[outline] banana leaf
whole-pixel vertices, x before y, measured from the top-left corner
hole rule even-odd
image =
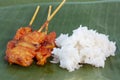
[[[0,0],[0,80],[119,80],[120,76],[120,1],[114,0],[68,0],[62,8],[55,16],[52,20],[49,25],[49,32],[54,31],[56,31],[58,37],[61,33],[67,33],[71,34],[73,29],[75,29],[80,26],[78,25],[88,26],[89,29],[93,29],[99,31],[97,32],[103,33],[107,35],[109,35],[110,40],[115,41],[117,49],[115,53],[116,55],[113,57],[109,57],[105,62],[105,67],[103,68],[97,68],[90,65],[85,65],[81,68],[77,70],[72,72],[68,72],[68,71],[59,67],[59,64],[52,64],[48,61],[47,65],[41,66],[37,66],[35,62],[30,66],[28,67],[22,67],[18,65],[11,65],[4,59],[6,47],[7,42],[12,39],[17,29],[21,27],[22,26],[27,26],[35,10],[37,5],[40,5],[41,7],[36,19],[32,26],[34,30],[36,30],[40,28],[40,27],[45,21],[47,17],[48,8],[49,4],[53,6],[52,12],[56,8],[61,1],[62,0]]]

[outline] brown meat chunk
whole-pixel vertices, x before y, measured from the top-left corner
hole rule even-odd
[[[48,59],[51,55],[51,52],[55,46],[55,42],[56,34],[55,32],[51,32],[51,33],[47,35],[44,41],[41,45],[41,46],[38,51],[35,52],[37,52],[36,57],[38,66],[39,65],[44,65],[47,61],[47,57]]]
[[[33,31],[32,30],[30,27],[21,27],[21,28],[17,30],[16,35],[14,37],[15,40],[19,40],[25,35]]]
[[[35,57],[36,53],[35,54],[36,47],[33,45],[29,43],[22,41],[20,41],[16,43],[13,41],[15,40],[8,42],[6,53],[6,56],[5,57],[7,61],[11,64],[13,63],[18,64],[22,66],[29,66],[31,63],[32,65],[33,59]]]
[[[18,47],[13,47],[15,48],[11,49],[6,50],[6,58],[11,65],[13,63],[21,65],[22,66],[28,66],[32,64],[34,56],[35,56],[35,52],[31,50],[28,48],[27,48],[20,46],[16,46]]]
[[[47,58],[51,56],[51,50],[48,49],[44,47],[40,47],[40,48],[37,52],[36,57],[38,66],[39,65],[43,65],[47,62]]]
[[[22,39],[23,40],[30,43],[35,44],[39,44],[43,42],[46,36],[46,35],[43,31],[42,33],[40,32],[34,31],[24,36]]]

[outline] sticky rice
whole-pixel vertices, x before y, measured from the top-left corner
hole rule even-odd
[[[96,32],[95,30],[89,29],[86,27],[82,27],[82,25],[79,25],[81,26],[77,29],[73,30],[73,32],[71,36],[68,36],[68,34],[61,34],[56,40],[56,42],[57,48],[54,48],[52,52],[53,56],[53,60],[50,62],[55,63],[60,63],[60,67],[63,68],[64,68],[71,72],[72,71],[73,71],[80,68],[80,67],[84,65],[81,65],[79,63],[89,64],[92,65],[96,67],[103,67],[105,66],[105,62],[106,58],[110,56],[114,56],[115,55],[116,45],[115,47],[115,42],[109,40],[108,37],[110,36]]]

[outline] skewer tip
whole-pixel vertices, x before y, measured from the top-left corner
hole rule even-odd
[[[63,0],[63,2],[66,2],[66,0]]]
[[[38,8],[40,8],[39,4],[37,7]]]
[[[52,7],[52,5],[49,5],[49,10],[51,10]],[[51,12],[51,11],[50,12]]]
[[[29,25],[30,27],[32,25],[35,19],[38,12],[40,8],[39,4],[36,9],[30,22]]]

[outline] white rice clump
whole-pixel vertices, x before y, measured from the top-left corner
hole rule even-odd
[[[115,42],[109,41],[108,36],[108,35],[103,34],[99,33],[94,30],[90,29],[89,31],[87,27],[82,27],[82,25],[79,25],[81,26],[77,29],[73,30],[73,34],[70,36],[67,35],[69,34],[61,34],[56,40],[56,44],[58,47],[53,49],[52,53],[53,55],[53,61],[50,62],[55,63],[60,63],[60,67],[65,68],[70,72],[76,70],[74,69],[79,69],[79,67],[83,66],[78,63],[90,64],[96,67],[104,67],[106,58],[110,56],[114,56],[115,55],[116,45],[115,47]]]

